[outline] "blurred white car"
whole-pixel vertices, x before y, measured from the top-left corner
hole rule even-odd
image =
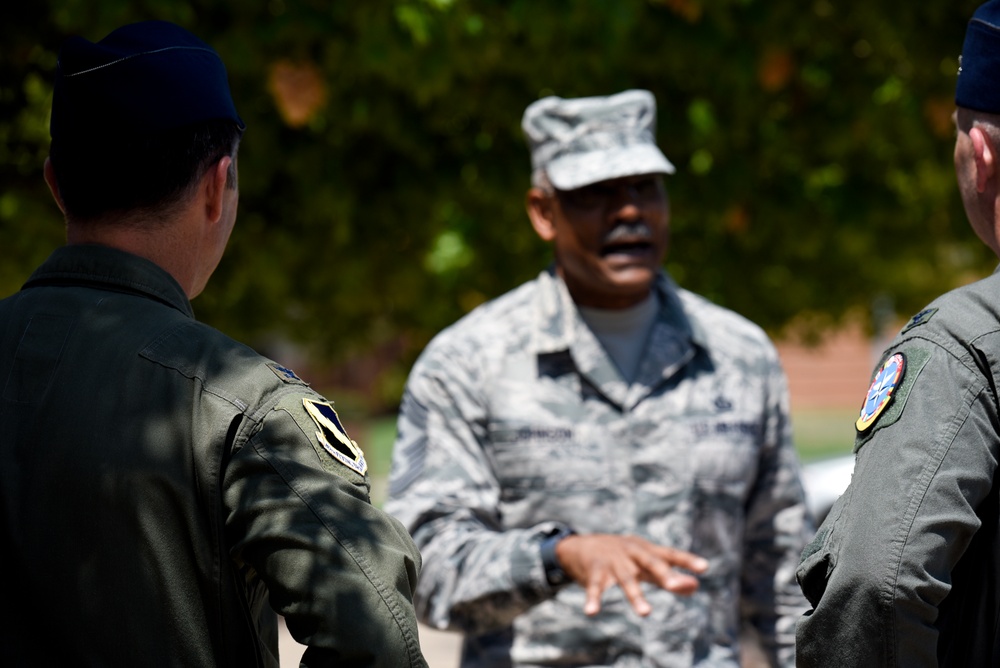
[[[855,454],[849,454],[810,462],[802,465],[802,480],[805,491],[807,504],[815,519],[817,527],[822,523],[837,499],[847,488],[850,482],[855,462]]]

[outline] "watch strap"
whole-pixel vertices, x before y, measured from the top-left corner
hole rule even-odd
[[[541,558],[547,582],[554,587],[571,582],[571,578],[563,569],[556,555],[556,545],[563,539],[576,533],[573,529],[563,526],[556,529],[545,538],[540,545]]]

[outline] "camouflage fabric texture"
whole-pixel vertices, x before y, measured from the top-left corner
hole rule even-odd
[[[530,147],[533,170],[543,170],[556,189],[571,190],[605,180],[641,174],[673,174],[675,168],[657,146],[655,138],[656,106],[654,95],[647,90],[629,90],[615,95],[569,99],[550,96],[537,100],[526,109],[522,121],[522,129]]]
[[[433,627],[466,632],[462,666],[738,666],[740,626],[753,625],[775,665],[794,665],[794,623],[808,606],[793,578],[799,555],[813,529],[805,511],[797,459],[791,445],[786,381],[773,346],[757,326],[676,286],[663,274],[655,287],[661,305],[636,381],[628,385],[581,319],[562,281],[552,271],[479,308],[435,338],[414,366],[403,398],[386,510],[400,519],[413,535],[425,561],[415,600],[420,617]],[[696,552],[711,561],[698,593],[686,599],[645,584],[645,594],[655,610],[646,618],[637,617],[617,587],[606,592],[601,613],[590,619],[583,614],[584,590],[575,583],[554,589],[545,578],[538,547],[542,539],[561,524],[583,533],[635,534],[655,542]]]

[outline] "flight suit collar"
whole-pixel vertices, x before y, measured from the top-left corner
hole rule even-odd
[[[83,286],[142,295],[170,306],[193,318],[194,314],[190,302],[180,285],[168,272],[149,260],[114,248],[96,245],[74,244],[59,248],[33,273],[22,289],[48,285]]]
[[[632,408],[662,383],[674,375],[694,357],[697,346],[706,347],[706,336],[697,323],[688,318],[680,299],[676,284],[662,271],[653,287],[660,305],[656,319],[645,346],[636,379],[630,385],[622,376],[619,370],[580,315],[565,284],[551,267],[538,276],[538,292],[534,346],[539,361],[540,373],[548,373],[544,366],[556,366],[566,369],[568,355],[577,371],[606,398],[625,410]]]

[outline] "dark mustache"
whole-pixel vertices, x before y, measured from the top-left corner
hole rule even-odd
[[[642,221],[619,223],[606,234],[603,239],[603,244],[608,244],[617,242],[623,239],[627,239],[631,241],[647,241],[652,240],[653,236],[652,232],[648,225]]]

